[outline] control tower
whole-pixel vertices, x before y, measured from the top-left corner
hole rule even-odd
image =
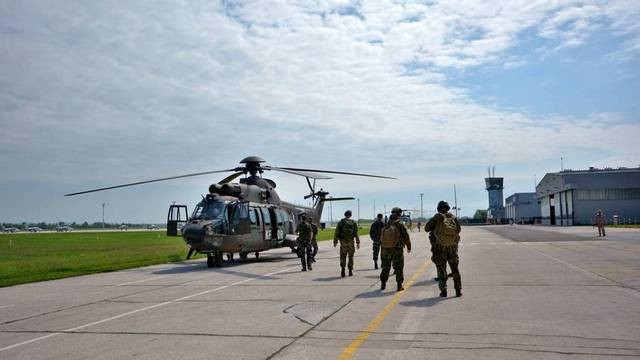
[[[504,219],[505,211],[503,199],[503,188],[504,190],[503,181],[504,179],[501,177],[495,177],[495,167],[493,167],[493,175],[490,168],[488,172],[489,177],[485,178],[486,190],[488,191],[489,207],[487,215],[488,219],[494,222],[500,223]]]

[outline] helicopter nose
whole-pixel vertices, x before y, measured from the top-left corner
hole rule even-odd
[[[182,234],[185,241],[190,245],[198,244],[202,242],[204,238],[205,233],[205,229],[203,225],[199,224],[186,224],[182,230]]]

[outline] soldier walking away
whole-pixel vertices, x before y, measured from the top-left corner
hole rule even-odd
[[[371,239],[373,243],[372,247],[373,253],[374,268],[378,270],[378,258],[380,250],[380,242],[381,232],[384,226],[383,218],[383,214],[377,214],[377,218],[371,226],[369,234]]]
[[[419,233],[421,230],[421,225],[422,227],[420,220],[417,224],[418,230]]]
[[[395,272],[398,292],[404,290],[403,285],[404,279],[403,275],[404,261],[403,248],[407,246],[407,252],[411,253],[411,244],[409,235],[404,225],[400,220],[403,211],[397,207],[393,207],[389,220],[382,230],[381,239],[382,255],[381,253],[382,269],[380,274],[381,286],[381,290],[386,289],[386,283],[389,277],[389,272],[392,265]]]
[[[333,244],[335,248],[340,241],[340,256],[341,276],[345,278],[345,266],[347,266],[347,255],[348,257],[348,264],[349,276],[353,276],[353,259],[356,247],[360,249],[360,242],[358,234],[358,227],[356,222],[351,219],[352,213],[349,209],[344,214],[345,217],[338,222],[334,235],[334,240]],[[355,247],[354,244],[354,238],[355,240]]]
[[[311,248],[312,246],[311,262],[314,263],[316,262],[315,257],[317,255],[318,251],[318,245],[317,240],[318,228],[313,222],[311,218],[309,220],[309,226],[310,224],[312,230],[311,235]]]
[[[452,272],[456,297],[462,296],[461,285],[461,276],[459,270],[458,244],[460,240],[460,235],[461,228],[458,220],[453,214],[449,213],[450,207],[446,201],[439,201],[437,208],[437,214],[434,215],[425,226],[425,231],[430,232],[430,240],[432,243],[432,260],[436,266],[440,292],[441,297],[447,297],[447,279],[446,266],[448,262]]]
[[[312,234],[312,230],[311,226],[307,221],[306,214],[303,213],[299,216],[300,222],[296,231],[298,234],[298,239],[297,243],[298,255],[300,257],[302,266],[302,271],[312,270],[311,240]]]
[[[601,209],[598,209],[596,213],[595,218],[596,225],[598,228],[599,237],[604,237],[606,236],[605,231],[605,227],[606,219]]]

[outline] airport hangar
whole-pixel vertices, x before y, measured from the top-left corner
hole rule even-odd
[[[640,168],[609,168],[599,169],[591,167],[587,170],[565,170],[555,173],[547,173],[536,187],[536,196],[540,206],[542,223],[546,225],[588,225],[593,224],[594,215],[598,209],[602,210],[607,219],[607,223],[612,223],[613,216],[617,214],[621,222],[627,220],[636,223],[640,218]]]
[[[535,192],[525,192],[521,193],[514,193],[505,199],[505,218],[514,222],[514,223],[533,224],[540,220],[541,214],[541,209],[537,199]]]

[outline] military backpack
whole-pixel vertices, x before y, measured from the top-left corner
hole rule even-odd
[[[436,233],[438,239],[439,245],[447,247],[457,245],[459,241],[459,236],[457,227],[456,218],[451,216],[451,217],[442,214],[443,220],[440,224],[439,228]]]
[[[381,244],[382,248],[393,248],[402,247],[403,243],[401,237],[400,232],[395,224],[391,224],[386,226],[382,229],[381,236]]]

